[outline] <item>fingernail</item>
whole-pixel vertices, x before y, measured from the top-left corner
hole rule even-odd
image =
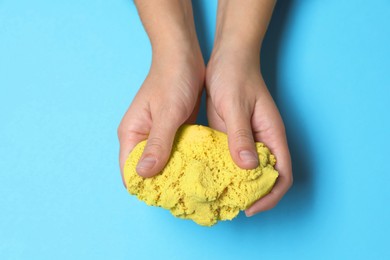
[[[254,153],[247,150],[244,150],[240,152],[239,155],[241,159],[242,160],[247,162],[251,162],[253,161],[257,163],[259,162],[258,158]]]
[[[252,217],[253,215],[253,213],[251,212],[245,211],[246,218],[247,217]]]
[[[148,170],[152,169],[156,162],[156,159],[152,157],[146,157],[142,159],[138,164],[136,168],[138,169],[136,170],[143,169]]]

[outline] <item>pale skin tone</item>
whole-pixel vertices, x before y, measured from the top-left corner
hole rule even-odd
[[[122,171],[125,161],[131,151],[140,141],[148,139],[145,149],[136,169],[140,176],[151,177],[157,174],[163,169],[169,158],[175,133],[183,123],[195,123],[201,92],[205,85],[207,94],[207,114],[210,127],[227,133],[230,153],[233,160],[240,168],[251,169],[259,166],[254,141],[265,143],[277,158],[276,168],[280,174],[276,184],[270,193],[256,202],[244,212],[249,216],[273,208],[288,190],[292,184],[292,174],[291,161],[283,122],[278,110],[265,84],[260,71],[260,48],[275,4],[274,0],[218,0],[217,26],[213,51],[206,68],[202,57],[195,30],[191,1],[187,0],[135,0],[136,6],[152,46],[152,64],[148,75],[118,127],[118,135],[120,143],[120,167]]]

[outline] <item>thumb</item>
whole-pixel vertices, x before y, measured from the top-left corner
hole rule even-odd
[[[256,168],[259,164],[258,154],[257,153],[253,136],[251,124],[251,112],[246,112],[241,109],[235,109],[227,114],[224,119],[227,130],[229,148],[231,156],[233,160],[240,168],[245,169],[251,169]]]
[[[145,147],[143,152],[137,165],[136,170],[139,175],[146,178],[148,177],[152,177],[160,172],[165,166],[170,156],[171,151],[174,138],[179,125],[173,123],[168,120],[162,122],[155,122],[152,127]]]

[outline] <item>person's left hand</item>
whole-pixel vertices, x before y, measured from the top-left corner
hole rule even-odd
[[[216,55],[212,56],[206,71],[207,111],[209,123],[212,128],[227,133],[230,153],[233,160],[240,168],[251,169],[258,166],[258,157],[254,142],[263,142],[275,156],[277,161],[276,166],[279,176],[275,185],[269,194],[257,201],[249,208],[245,212],[247,216],[251,216],[259,212],[271,209],[277,204],[292,185],[292,166],[283,121],[273,100],[263,80],[258,66],[244,61],[239,57],[234,57],[234,53],[227,55]]]

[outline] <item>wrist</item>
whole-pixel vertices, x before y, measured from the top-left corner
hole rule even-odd
[[[219,50],[225,49],[238,52],[239,51],[244,53],[242,54],[260,54],[261,45],[262,43],[263,37],[258,33],[247,28],[242,28],[235,24],[231,24],[231,21],[221,21],[217,25],[214,42],[214,49]]]
[[[245,1],[233,0],[219,0],[218,5],[218,9],[217,22],[214,45],[213,53],[224,52],[225,54],[232,52],[240,59],[253,63],[259,63],[261,45],[276,1],[274,0],[249,0]]]
[[[213,71],[215,66],[219,67],[224,66],[222,67],[226,69],[233,68],[236,70],[244,71],[248,74],[254,73],[258,73],[260,70],[260,49],[253,47],[254,48],[249,47],[241,42],[224,40],[223,42],[216,42],[213,49],[207,68],[208,71]]]
[[[152,49],[152,67],[171,70],[176,70],[180,71],[184,68],[190,67],[195,71],[204,70],[205,66],[202,54],[199,46],[195,46],[187,45],[186,46],[175,44],[170,45],[172,46],[165,47],[161,47],[157,49]]]
[[[226,55],[234,57],[234,62],[238,62],[249,63],[253,65],[260,63],[260,52],[262,40],[262,37],[246,30],[239,28],[234,25],[228,26],[229,21],[222,21],[217,25],[213,49],[212,53],[212,57],[218,57],[221,55],[226,56]]]
[[[136,1],[138,10],[142,21],[151,43],[153,53],[163,54],[169,51],[173,53],[174,51],[181,52],[188,51],[199,46],[195,28],[191,0],[187,0],[145,1]]]
[[[152,58],[162,58],[166,57],[171,60],[192,59],[197,59],[202,58],[200,47],[196,38],[194,41],[187,38],[181,38],[172,36],[171,39],[164,40],[154,43],[152,41]]]

